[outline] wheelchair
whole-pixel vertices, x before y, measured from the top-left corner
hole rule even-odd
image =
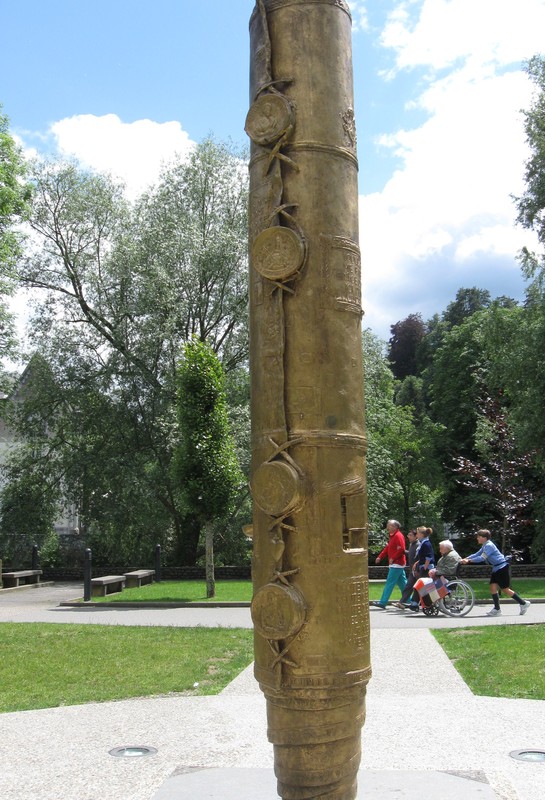
[[[474,606],[475,602],[475,595],[471,586],[464,581],[456,578],[447,581],[446,586],[447,592],[446,596],[428,605],[425,602],[425,598],[420,597],[420,604],[424,614],[427,616],[437,616],[440,612],[453,618],[462,617],[468,614]]]

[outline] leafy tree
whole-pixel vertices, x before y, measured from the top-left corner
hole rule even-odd
[[[29,185],[25,181],[25,165],[21,152],[9,132],[9,120],[3,113],[0,105],[0,357],[12,356],[16,350],[12,316],[7,306],[7,299],[14,291],[13,274],[13,267],[20,250],[22,239],[15,227],[27,214],[30,195]]]
[[[390,515],[391,498],[395,493],[396,489],[392,475],[394,464],[393,456],[382,439],[382,435],[389,426],[393,403],[394,379],[384,351],[386,345],[367,329],[362,334],[365,383],[365,410],[367,449],[366,464],[370,547],[376,544],[376,537]]]
[[[395,401],[397,405],[402,406],[411,407],[416,421],[422,421],[426,413],[426,404],[425,400],[423,379],[410,374],[404,380],[399,382],[395,388]]]
[[[439,457],[444,462],[450,453],[458,451],[468,454],[473,452],[473,448],[476,419],[483,375],[486,371],[486,357],[483,340],[482,317],[473,315],[461,324],[444,334],[442,343],[437,350],[433,362],[433,383],[430,388],[432,417],[446,428],[441,437]]]
[[[525,176],[526,188],[524,193],[516,199],[518,210],[518,222],[524,227],[533,231],[537,234],[539,245],[543,248],[545,244],[545,56],[536,55],[527,62],[527,72],[535,87],[533,102],[528,110],[524,112],[526,137],[530,150],[530,157],[526,163]],[[525,248],[522,252],[522,267],[527,277],[536,280],[535,290],[542,294],[544,288],[545,268],[545,253],[535,254]]]
[[[35,543],[40,547],[48,538],[53,531],[53,524],[59,509],[59,488],[53,483],[43,481],[39,465],[39,454],[34,453],[25,447],[13,454],[8,464],[4,466],[3,473],[4,484],[0,500],[0,533],[4,566],[14,569],[29,568],[32,547]]]
[[[476,458],[475,437],[480,397],[488,379],[490,362],[484,334],[483,319],[488,312],[484,311],[469,316],[464,322],[443,333],[441,344],[437,347],[430,370],[431,380],[428,389],[430,401],[430,416],[434,422],[442,426],[440,435],[435,438],[435,460],[443,469],[444,498],[446,519],[462,531],[480,512],[479,499],[455,481],[451,470],[456,457]]]
[[[534,498],[533,492],[528,488],[527,474],[532,462],[531,455],[518,452],[517,445],[509,424],[507,415],[498,400],[486,395],[482,401],[482,414],[478,422],[476,434],[476,447],[480,460],[460,456],[455,459],[456,465],[454,471],[463,477],[462,484],[465,488],[483,493],[487,498],[482,507],[491,513],[491,518],[487,524],[492,528],[496,528],[501,535],[501,552],[507,552],[513,545],[520,546],[521,542],[519,533],[522,526],[528,526],[531,521],[525,515]]]
[[[520,257],[523,273],[528,281],[525,307],[510,322],[509,339],[511,352],[507,353],[505,348],[499,350],[499,368],[502,372],[510,402],[510,419],[522,447],[535,453],[535,464],[541,477],[541,485],[545,480],[545,420],[543,412],[543,398],[545,394],[545,363],[543,355],[545,351],[545,56],[536,54],[526,65],[528,74],[534,85],[534,94],[530,107],[524,112],[526,136],[530,154],[525,166],[525,192],[516,199],[519,224],[536,234],[538,245],[536,252],[523,247]],[[534,557],[543,559],[545,555],[545,530],[538,524],[532,547]],[[535,500],[535,514],[542,518],[545,511],[545,498],[542,493]]]
[[[179,395],[178,410],[180,430],[180,442],[176,458],[176,473],[179,480],[182,503],[187,512],[198,520],[204,532],[206,551],[206,575],[207,597],[215,596],[214,567],[214,521],[232,508],[243,481],[237,460],[228,420],[224,375],[220,362],[211,347],[205,342],[195,339],[185,344],[179,372]]]
[[[482,396],[501,396],[504,409],[508,413],[517,449],[531,449],[521,434],[520,409],[527,404],[521,395],[517,378],[526,367],[519,359],[518,353],[523,346],[520,331],[527,313],[527,309],[493,302],[487,309],[474,313],[459,325],[446,332],[433,360],[433,382],[430,387],[432,419],[445,425],[436,445],[438,459],[445,467],[445,511],[449,520],[460,530],[483,524],[483,516],[490,518],[498,514],[489,490],[493,481],[494,463],[489,446],[484,448]],[[472,481],[455,481],[452,469],[460,469],[460,465],[477,465],[487,480],[478,481],[475,466]],[[521,480],[521,492],[531,491],[532,476],[524,470]],[[526,539],[532,530],[525,528]]]
[[[462,324],[474,314],[487,308],[490,304],[490,295],[488,291],[474,287],[470,289],[462,288],[457,291],[455,300],[449,303],[441,315],[435,314],[433,318],[427,322],[427,333],[422,339],[418,347],[417,354],[418,374],[423,378],[423,395],[429,410],[432,399],[432,387],[435,381],[436,358],[445,338],[450,330]]]
[[[406,530],[415,525],[415,516],[424,514],[424,507],[428,515],[427,524],[432,524],[432,518],[436,520],[441,516],[441,491],[434,491],[437,487],[437,477],[433,455],[433,434],[438,432],[438,428],[427,420],[425,425],[416,425],[411,407],[394,405],[395,411],[382,438],[383,445],[388,449],[393,458],[392,476],[395,482],[395,493],[392,498],[392,515],[399,518]]]
[[[238,154],[209,139],[197,147],[187,162],[175,162],[166,168],[157,186],[131,207],[124,199],[123,187],[103,175],[82,170],[75,163],[49,162],[33,165],[34,201],[30,222],[35,234],[18,266],[19,285],[40,290],[32,323],[32,343],[47,363],[51,376],[37,375],[39,403],[27,403],[19,419],[22,434],[40,439],[44,452],[56,454],[43,465],[44,474],[55,470],[80,512],[83,532],[107,558],[110,552],[138,558],[150,548],[152,538],[165,544],[180,564],[195,564],[200,525],[183,510],[171,463],[177,440],[176,394],[177,366],[184,342],[194,335],[211,345],[229,371],[243,370],[247,353],[246,297],[246,177]],[[29,422],[38,418],[48,426],[47,440]]]
[[[438,429],[426,418],[416,423],[412,407],[398,406],[394,400],[395,383],[388,360],[384,353],[384,345],[367,329],[363,334],[363,345],[365,377],[366,427],[368,445],[367,458],[367,478],[370,530],[375,533],[375,539],[371,538],[371,546],[376,544],[376,532],[380,531],[388,517],[398,517],[406,530],[415,523],[441,518],[441,495],[436,467],[432,457],[433,437]],[[426,513],[427,520],[416,520],[416,515]]]
[[[529,282],[524,313],[519,315],[518,335],[514,337],[516,350],[511,359],[504,363],[513,403],[513,419],[521,433],[526,447],[536,446],[541,452],[538,457],[545,462],[541,445],[545,438],[545,422],[543,412],[543,398],[545,394],[545,364],[543,356],[545,349],[545,57],[537,54],[527,63],[527,72],[536,87],[531,107],[524,112],[526,136],[530,152],[525,171],[526,188],[524,193],[516,199],[518,211],[518,222],[524,227],[536,233],[540,252],[532,252],[524,247],[520,256],[523,273]]]
[[[389,341],[389,347],[388,356],[391,363],[394,376],[398,379],[402,379],[410,375],[416,375],[418,370],[417,363],[417,356],[418,348],[426,333],[426,327],[420,314],[412,314],[391,326],[391,337]]]
[[[445,311],[442,316],[443,320],[453,327],[462,324],[467,318],[489,306],[491,301],[490,293],[486,290],[480,289],[476,287],[470,288],[462,288],[458,290],[455,300],[449,303]]]

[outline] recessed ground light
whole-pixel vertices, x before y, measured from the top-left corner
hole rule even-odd
[[[509,755],[514,759],[523,761],[528,762],[538,762],[545,763],[545,750],[537,749],[532,749],[528,748],[526,749],[511,751]]]
[[[117,747],[109,751],[110,755],[117,757],[128,758],[135,758],[150,755],[157,753],[157,749],[146,746],[126,746],[124,747]]]

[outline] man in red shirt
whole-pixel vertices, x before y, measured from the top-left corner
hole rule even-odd
[[[385,610],[391,594],[395,586],[399,586],[401,593],[407,584],[407,578],[405,573],[406,559],[406,547],[405,538],[400,529],[400,523],[396,520],[389,520],[386,527],[389,535],[389,540],[387,544],[375,560],[377,565],[384,557],[388,557],[389,568],[386,582],[380,600],[372,602],[371,605]]]

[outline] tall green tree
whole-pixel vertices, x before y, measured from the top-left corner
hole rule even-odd
[[[13,317],[8,308],[8,299],[13,293],[15,286],[13,278],[14,264],[20,252],[23,237],[16,227],[27,215],[29,207],[30,187],[26,180],[26,169],[21,150],[16,144],[10,133],[8,117],[3,114],[0,105],[0,358],[14,356],[16,345],[13,322]]]
[[[223,369],[211,346],[195,338],[183,347],[183,358],[179,370],[179,393],[178,408],[180,441],[176,457],[176,474],[179,480],[182,503],[188,514],[197,519],[204,533],[206,554],[206,577],[207,597],[215,596],[214,563],[214,523],[234,506],[236,498],[243,488],[243,478],[236,456],[235,446],[229,425]]]
[[[29,569],[32,548],[35,543],[40,547],[48,538],[53,531],[53,525],[60,509],[60,496],[59,487],[53,482],[44,482],[39,465],[41,455],[24,448],[14,453],[3,471],[4,484],[0,500],[0,538],[4,569]]]
[[[505,409],[501,405],[499,401],[486,393],[481,402],[481,413],[477,423],[476,440],[477,460],[461,456],[455,459],[454,472],[462,477],[460,482],[466,488],[485,495],[482,506],[483,512],[490,514],[490,519],[481,524],[496,530],[501,535],[501,550],[505,553],[517,548],[521,551],[524,544],[521,529],[532,523],[527,514],[535,496],[528,485],[529,472],[532,462],[531,454],[519,452]]]
[[[520,256],[523,273],[529,282],[524,313],[519,317],[519,334],[516,340],[517,354],[506,367],[513,396],[514,407],[513,412],[527,445],[532,446],[534,440],[545,441],[545,416],[543,412],[543,398],[545,394],[545,364],[543,354],[545,350],[545,56],[536,55],[527,62],[527,72],[534,85],[534,95],[529,109],[524,112],[526,136],[530,152],[525,169],[526,188],[523,194],[516,199],[518,211],[518,222],[525,228],[533,231],[537,237],[539,249],[535,252],[523,247]]]
[[[545,242],[545,56],[538,54],[531,58],[526,65],[528,75],[534,86],[534,92],[529,108],[524,112],[526,137],[530,155],[525,165],[525,190],[517,199],[518,222],[525,228],[534,232],[537,238],[536,250],[523,248],[519,256],[523,273],[528,282],[524,307],[512,322],[510,333],[511,354],[501,350],[500,365],[511,404],[510,420],[523,448],[535,451],[535,463],[541,477],[541,486],[545,481],[545,452],[542,445],[545,440],[545,416],[543,412],[543,399],[545,394]],[[545,559],[545,532],[539,523],[532,546],[534,558]],[[545,494],[539,492],[534,504],[535,516],[542,519],[545,512]]]
[[[403,379],[410,375],[418,375],[417,355],[419,346],[427,331],[424,323],[420,314],[410,314],[409,316],[391,326],[391,337],[389,341],[388,357],[391,363],[394,376],[399,379]]]
[[[462,324],[467,318],[489,306],[491,301],[490,293],[486,290],[480,289],[476,287],[470,288],[462,288],[458,290],[454,301],[449,303],[442,316],[443,320],[453,327]]]
[[[441,515],[441,494],[436,465],[432,458],[434,435],[439,429],[427,418],[417,420],[412,406],[399,406],[395,401],[395,382],[383,343],[368,330],[363,332],[363,346],[365,378],[366,430],[368,444],[367,457],[367,481],[370,530],[376,535],[382,530],[387,519],[393,517],[400,519],[405,530],[418,524],[438,520]],[[372,537],[369,545],[373,546],[377,543]]]
[[[545,56],[535,55],[526,65],[527,72],[534,85],[534,95],[530,108],[524,112],[526,137],[530,152],[530,156],[526,163],[525,172],[526,187],[524,193],[516,199],[518,210],[518,221],[522,226],[535,232],[542,252],[534,253],[525,248],[522,252],[522,263],[523,269],[528,278],[536,280],[536,289],[542,292],[545,269],[545,201]]]
[[[78,504],[86,534],[107,542],[109,551],[130,535],[137,553],[145,536],[167,543],[178,564],[195,564],[200,525],[183,510],[171,463],[177,441],[177,367],[184,342],[194,336],[210,344],[228,370],[244,369],[247,354],[246,235],[247,178],[239,154],[210,139],[197,146],[188,161],[177,161],[166,167],[157,185],[132,206],[125,201],[122,187],[106,176],[82,170],[76,163],[43,162],[33,166],[34,200],[30,223],[35,233],[18,265],[19,285],[38,291],[32,323],[32,346],[46,361],[54,378],[44,383],[40,408],[27,406],[29,420],[35,414],[48,421],[48,440],[41,443],[50,453],[53,444],[59,456],[43,469],[60,469],[66,491]]]

